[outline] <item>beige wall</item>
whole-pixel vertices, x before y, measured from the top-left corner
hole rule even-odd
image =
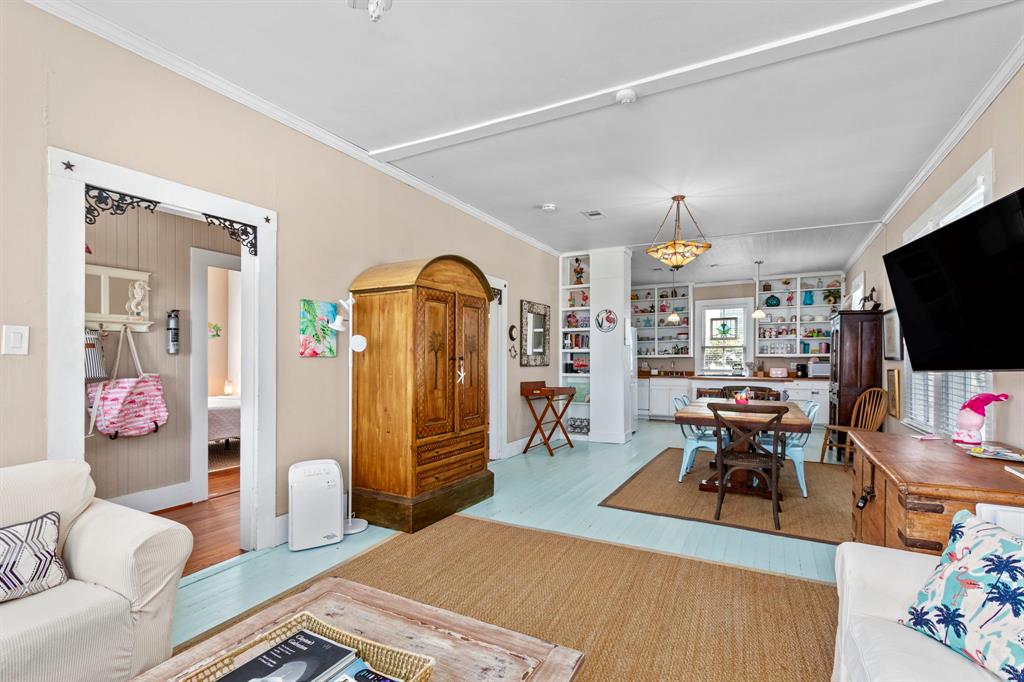
[[[517,320],[519,301],[524,298],[556,306],[557,259],[354,159],[329,148],[235,102],[21,2],[0,2],[0,284],[0,323],[29,324],[33,330],[30,356],[0,356],[0,465],[45,458],[46,378],[46,149],[52,145],[276,210],[279,222],[278,319],[278,512],[286,511],[286,472],[293,461],[345,454],[345,365],[342,358],[326,364],[298,358],[296,300],[305,297],[327,300],[339,298],[356,275],[373,264],[453,253],[472,259],[484,272],[509,281],[510,320]],[[523,368],[509,359],[508,384],[509,441],[528,435],[532,423],[517,392],[520,380],[557,381],[557,367]]]
[[[228,312],[229,307],[228,270],[222,268],[208,267],[207,313],[208,323],[215,323],[221,326],[220,337],[208,338],[207,357],[207,392],[209,396],[220,396],[224,394],[224,383],[228,375],[228,353],[231,331]]]
[[[865,290],[876,287],[876,300],[882,301],[884,310],[894,306],[881,255],[903,245],[903,233],[958,179],[989,149],[993,150],[994,175],[992,197],[997,199],[1024,186],[1024,71],[1019,71],[1002,92],[961,140],[909,199],[846,274],[848,283],[861,272],[865,272]],[[1004,372],[995,374],[995,390],[1015,396],[1010,402],[993,408],[996,421],[996,438],[1016,446],[1024,446],[1024,372]],[[890,418],[887,428],[898,431],[906,428]],[[887,367],[903,367],[901,362],[886,362]]]
[[[168,423],[156,433],[142,437],[110,439],[100,433],[86,440],[85,459],[91,466],[99,498],[109,498],[186,481],[189,477],[189,449],[190,323],[190,247],[195,247],[239,255],[239,245],[228,237],[224,230],[212,229],[202,222],[165,213],[131,209],[124,215],[101,214],[95,225],[86,226],[86,241],[93,253],[85,256],[87,263],[151,272],[150,315],[154,323],[149,332],[134,334],[143,370],[160,374],[169,413]],[[171,309],[181,309],[181,345],[179,354],[170,355],[166,352],[165,315]],[[111,333],[102,342],[109,372],[116,355],[118,335]],[[126,349],[122,352],[120,376],[134,376],[131,358]]]
[[[709,300],[737,298],[753,298],[755,289],[753,281],[749,283],[693,287],[693,299],[694,307],[691,311],[691,320],[697,302]],[[646,361],[650,367],[661,370],[694,371],[695,363],[695,358],[676,358],[672,359],[658,358],[642,358],[641,362]],[[778,358],[759,358],[755,357],[755,361],[763,361],[765,368],[778,367],[788,367],[789,363],[798,359]],[[691,328],[691,344],[699,343],[699,330]],[[636,252],[633,257],[647,257],[641,252]]]

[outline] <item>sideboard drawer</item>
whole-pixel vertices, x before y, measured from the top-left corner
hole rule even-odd
[[[460,435],[443,439],[424,442],[419,442],[416,447],[417,464],[421,466],[430,464],[471,451],[484,449],[486,444],[486,432],[479,431],[474,433]]]
[[[431,490],[462,479],[486,468],[486,453],[482,450],[478,451],[463,453],[440,462],[427,468],[420,468],[416,474],[416,490],[417,494]]]

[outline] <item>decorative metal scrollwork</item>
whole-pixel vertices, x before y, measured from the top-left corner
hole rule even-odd
[[[503,290],[501,288],[493,287],[491,288],[493,299],[497,301],[498,305],[502,305]]]
[[[90,185],[85,185],[85,192],[86,207],[85,212],[85,220],[87,224],[95,224],[98,217],[104,212],[109,212],[113,215],[123,215],[131,208],[143,208],[153,213],[160,203],[156,201]]]
[[[208,225],[220,227],[226,230],[230,238],[240,243],[253,256],[257,256],[257,230],[256,226],[204,213]]]

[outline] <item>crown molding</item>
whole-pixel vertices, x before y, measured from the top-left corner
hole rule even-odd
[[[75,3],[64,0],[26,0],[29,4],[72,24],[207,88],[373,168],[407,185],[425,193],[535,248],[553,256],[559,256],[559,251],[458,198],[391,164],[374,158],[364,149],[334,134],[165,49],[142,37],[119,26]]]
[[[889,223],[974,125],[1012,79],[1024,66],[1024,38],[1020,38],[951,129],[943,138],[883,215],[881,220],[848,260],[846,266],[847,270],[859,259],[877,236]]]

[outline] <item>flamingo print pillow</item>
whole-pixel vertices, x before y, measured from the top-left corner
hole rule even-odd
[[[1006,680],[1024,682],[1024,539],[998,526],[981,520],[965,510],[954,515],[947,546],[938,565],[918,593],[916,602],[910,606],[907,618],[898,621],[936,640]]]

